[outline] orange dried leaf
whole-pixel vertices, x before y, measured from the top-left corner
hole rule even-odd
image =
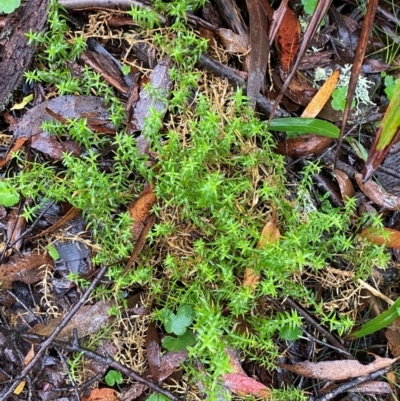
[[[276,211],[274,210],[271,218],[266,224],[262,230],[261,237],[258,243],[257,248],[261,248],[268,243],[272,244],[277,241],[281,237],[279,229],[277,225]],[[243,286],[247,287],[251,287],[252,289],[256,288],[260,280],[260,275],[251,267],[247,267],[245,271]]]
[[[156,198],[153,192],[154,187],[150,187],[142,192],[139,198],[128,207],[129,212],[131,217],[134,221],[132,229],[133,231],[133,239],[137,240],[149,216],[151,210],[156,201]]]
[[[118,399],[116,391],[110,388],[102,388],[100,389],[95,389],[91,391],[88,397],[83,397],[82,400],[85,401],[118,401]]]
[[[295,364],[296,365],[279,364],[280,367],[287,370],[302,376],[308,377],[321,380],[333,380],[331,381],[345,380],[356,377],[365,376],[378,370],[388,367],[398,360],[398,358],[383,358],[376,356],[376,359],[371,363],[367,365],[362,364],[356,360],[342,360],[313,363],[308,361]]]
[[[301,117],[308,118],[313,118],[317,116],[325,105],[331,96],[333,91],[335,88],[340,76],[340,70],[335,70],[322,86],[302,113]]]
[[[17,138],[14,145],[13,146],[9,151],[4,159],[0,160],[0,167],[3,167],[11,158],[13,154],[14,153],[18,151],[24,144],[27,140],[27,138]]]
[[[400,231],[395,230],[388,228],[384,228],[383,230],[388,236],[383,236],[372,228],[363,229],[360,235],[366,238],[371,242],[380,246],[384,245],[388,248],[400,249]]]
[[[271,394],[271,390],[263,384],[245,375],[237,373],[231,373],[223,375],[223,384],[231,391],[239,396],[250,395],[254,396],[261,399],[266,399],[270,398]]]

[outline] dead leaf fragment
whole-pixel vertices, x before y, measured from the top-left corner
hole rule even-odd
[[[247,52],[247,46],[246,39],[242,36],[235,33],[230,29],[220,28],[216,32],[221,42],[225,49],[229,53],[242,53],[242,54]]]
[[[24,144],[26,142],[27,138],[18,138],[15,142],[11,149],[9,150],[4,159],[0,160],[0,167],[2,167],[10,160],[13,155],[13,153],[17,152]]]
[[[378,370],[388,367],[398,360],[398,358],[383,358],[376,356],[376,359],[371,363],[365,366],[356,360],[345,360],[329,361],[314,363],[307,361],[298,363],[294,365],[279,364],[280,367],[296,374],[307,377],[322,380],[327,380],[336,381],[363,376],[365,376]]]
[[[100,389],[93,389],[90,393],[88,397],[83,397],[82,400],[85,401],[118,401],[117,392],[114,390],[110,388],[102,388]]]
[[[150,186],[143,191],[138,199],[129,206],[128,209],[130,216],[134,221],[132,228],[133,235],[133,239],[136,240],[138,239],[143,228],[149,216],[150,212],[152,208],[156,202],[156,198],[153,192],[154,188]]]
[[[93,305],[82,306],[66,326],[57,337],[57,340],[64,341],[70,341],[73,337],[73,330],[77,329],[79,339],[95,333],[109,324],[110,317],[108,312],[113,303],[101,301]],[[45,336],[50,336],[53,332],[60,324],[64,317],[62,316],[50,320],[49,324],[38,324],[28,331],[32,333]]]
[[[388,192],[382,187],[377,183],[371,180],[364,183],[363,178],[361,174],[357,173],[355,176],[356,181],[363,193],[372,201],[378,205],[384,207],[389,210],[398,210],[400,207],[400,197],[394,195]]]
[[[330,138],[316,135],[302,135],[294,138],[287,139],[278,143],[276,150],[277,153],[285,155],[294,158],[298,158],[306,156],[313,154],[319,154],[324,150],[334,141]]]
[[[231,373],[223,375],[223,384],[231,391],[239,396],[250,395],[263,399],[268,399],[271,394],[271,390],[263,384],[245,375],[237,373]]]
[[[21,281],[27,284],[33,284],[43,279],[46,271],[45,266],[52,268],[54,267],[54,262],[47,252],[32,251],[23,254],[22,256],[18,255],[12,255],[8,262],[0,265],[0,289],[11,289],[13,281]]]
[[[381,235],[375,230],[371,228],[367,228],[362,230],[360,234],[361,236],[367,238],[371,242],[375,244],[380,246],[384,245],[388,248],[400,249],[400,231],[388,228],[384,228],[383,230],[387,235],[387,237]]]
[[[335,70],[321,87],[302,113],[301,117],[306,118],[312,118],[316,117],[325,105],[331,96],[333,91],[335,88],[340,76],[340,70]]]
[[[344,172],[340,170],[335,170],[335,174],[337,183],[338,183],[342,198],[344,201],[355,196],[355,191],[352,183],[351,180],[348,175]]]

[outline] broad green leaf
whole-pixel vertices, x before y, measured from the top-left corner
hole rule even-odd
[[[168,333],[172,333],[178,336],[183,335],[189,325],[193,322],[194,314],[193,308],[187,305],[182,305],[179,309],[176,315],[173,313],[169,320],[165,325],[165,328]]]
[[[9,207],[15,205],[19,200],[19,195],[15,189],[11,187],[10,187],[8,183],[4,181],[0,181],[0,205],[2,205],[6,207]]]
[[[20,6],[21,1],[19,0],[0,0],[0,13],[4,13],[8,14],[12,12],[17,8]]]
[[[49,254],[52,258],[53,260],[57,260],[61,257],[60,256],[57,250],[54,246],[50,245],[49,245],[46,247]]]
[[[302,330],[300,328],[296,327],[291,327],[288,325],[287,325],[282,329],[280,331],[280,336],[284,339],[288,341],[294,341],[298,339],[301,335],[302,334]]]
[[[361,327],[360,329],[350,335],[359,338],[360,338],[373,333],[383,328],[387,327],[395,320],[399,317],[400,299],[399,297],[394,304],[386,311],[382,313]]]
[[[152,394],[145,400],[148,401],[170,401],[169,398],[161,394]]]
[[[162,343],[163,347],[169,351],[176,351],[185,350],[190,346],[194,345],[195,341],[195,338],[193,332],[189,330],[185,330],[187,331],[182,335],[177,337],[167,336],[163,338]]]
[[[109,370],[105,377],[105,380],[108,386],[113,386],[116,384],[114,383],[121,384],[123,380],[122,374],[118,371],[112,369],[110,370]]]
[[[268,128],[273,131],[281,131],[286,132],[289,138],[292,137],[297,136],[300,134],[314,134],[337,139],[339,137],[340,129],[333,124],[323,120],[312,118],[300,118],[294,117],[292,118],[285,118],[273,119],[269,124]]]

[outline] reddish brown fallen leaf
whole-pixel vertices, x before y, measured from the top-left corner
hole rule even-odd
[[[12,255],[8,262],[0,265],[0,289],[11,289],[13,281],[21,281],[27,284],[33,284],[43,279],[47,269],[45,267],[53,269],[54,263],[53,259],[45,252],[32,251],[25,253],[22,255]]]
[[[231,29],[219,28],[216,32],[221,42],[225,49],[229,53],[246,53],[248,49],[247,48],[247,43],[245,38],[235,33]]]
[[[23,238],[21,238],[22,233],[26,230],[26,219],[19,213],[17,208],[12,208],[8,214],[7,225],[7,236],[9,244],[13,244],[13,248],[20,252],[23,242]],[[30,201],[25,201],[28,202]]]
[[[138,239],[143,228],[146,222],[149,217],[151,209],[156,202],[156,198],[153,191],[154,187],[150,186],[142,191],[139,198],[130,205],[129,205],[128,209],[130,216],[134,221],[132,228],[133,235],[133,239],[136,240]]]
[[[344,201],[355,196],[355,191],[352,183],[350,178],[349,178],[347,174],[340,170],[335,170],[335,175],[337,183],[338,183],[342,198]]]
[[[17,138],[14,144],[10,150],[9,150],[4,159],[0,160],[0,167],[2,167],[10,160],[13,155],[13,153],[17,152],[24,144],[26,142],[27,138]]]
[[[288,7],[286,7],[286,12],[285,12],[280,26],[277,32],[276,41],[279,47],[280,51],[279,57],[282,70],[286,73],[289,72],[291,66],[298,50],[301,34],[301,28],[298,20],[296,16],[292,10]]]
[[[281,237],[280,232],[277,223],[276,211],[274,208],[272,215],[270,219],[263,228],[260,239],[258,243],[257,248],[261,248],[269,243],[271,244],[277,241]],[[250,265],[248,268],[247,266],[244,275],[243,286],[248,287],[255,289],[260,281],[260,274],[255,271]]]
[[[366,382],[349,389],[350,392],[364,393],[369,394],[388,394],[392,393],[392,390],[390,386],[387,382],[377,381],[373,381],[369,382]]]
[[[366,228],[361,231],[360,236],[367,238],[371,242],[380,246],[384,245],[388,248],[400,249],[400,231],[388,228],[383,229],[386,235],[384,237],[378,233],[372,228]]]
[[[110,317],[108,312],[113,303],[111,302],[100,301],[93,305],[82,306],[70,321],[57,337],[58,340],[65,341],[70,341],[73,337],[73,330],[77,329],[79,339],[95,333],[106,326],[110,323]],[[38,324],[28,331],[39,335],[50,336],[55,329],[59,326],[64,316],[60,316],[51,320],[48,324]]]
[[[114,390],[110,388],[102,388],[100,389],[93,389],[90,393],[88,397],[84,397],[83,396],[82,401],[118,401],[119,399],[117,396],[117,392]]]
[[[27,365],[33,358],[35,354],[34,347],[33,343],[31,346],[31,348],[27,354],[24,359],[24,364]],[[25,386],[26,382],[25,380],[22,380],[18,385],[16,389],[15,389],[13,393],[19,395],[23,390]]]
[[[226,349],[225,347],[225,352],[229,357],[229,361],[232,372],[233,373],[237,373],[242,375],[246,375],[246,374],[242,367],[241,363],[237,354],[231,347],[227,347]]]
[[[278,143],[276,150],[277,153],[285,155],[294,158],[298,158],[306,156],[313,154],[319,154],[324,150],[332,143],[333,139],[321,136],[315,135],[303,135],[293,138],[287,139]]]
[[[247,376],[241,374],[235,373],[230,373],[223,376],[223,382],[224,386],[234,393],[240,396],[251,395],[258,398],[264,399],[268,399],[271,395],[271,390],[263,384]]]
[[[313,363],[308,361],[298,363],[294,365],[277,364],[282,368],[299,375],[321,380],[330,380],[335,381],[348,379],[367,375],[376,371],[390,366],[399,359],[397,358],[382,358],[378,356],[375,356],[376,359],[371,363],[367,365],[362,364],[356,360],[342,360]]]
[[[161,350],[157,327],[155,322],[150,322],[148,326],[146,338],[146,350],[148,362],[151,374],[154,381],[159,382],[160,373],[161,357]]]
[[[316,117],[325,105],[331,96],[333,91],[335,88],[340,76],[340,70],[335,70],[321,87],[310,103],[306,107],[301,116],[301,117],[306,118],[312,118]]]
[[[177,351],[175,352],[168,352],[162,356],[160,365],[159,374],[159,380],[162,381],[168,377],[176,370],[187,360],[188,356],[188,351]]]
[[[360,173],[355,174],[356,181],[363,193],[371,200],[378,205],[390,210],[398,210],[400,207],[400,197],[394,195],[386,191],[377,183],[371,180],[364,183],[363,181],[363,177]]]

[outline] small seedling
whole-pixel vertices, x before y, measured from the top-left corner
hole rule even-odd
[[[111,387],[115,385],[116,384],[121,384],[123,380],[122,375],[120,372],[112,369],[108,371],[105,377],[105,380],[108,386],[109,385]]]
[[[9,183],[4,181],[0,181],[0,205],[2,205],[6,207],[9,207],[15,205],[19,200],[19,195],[15,189],[9,185]]]
[[[394,94],[395,88],[400,78],[395,79],[393,76],[389,75],[386,74],[386,72],[382,72],[381,75],[384,79],[384,83],[385,87],[384,91],[388,99],[391,100]]]
[[[192,307],[188,305],[182,305],[178,310],[176,314],[167,308],[165,308],[161,311],[160,318],[164,325],[166,332],[170,334],[174,334],[178,336],[184,335],[188,327],[192,324],[194,316],[194,311]]]

